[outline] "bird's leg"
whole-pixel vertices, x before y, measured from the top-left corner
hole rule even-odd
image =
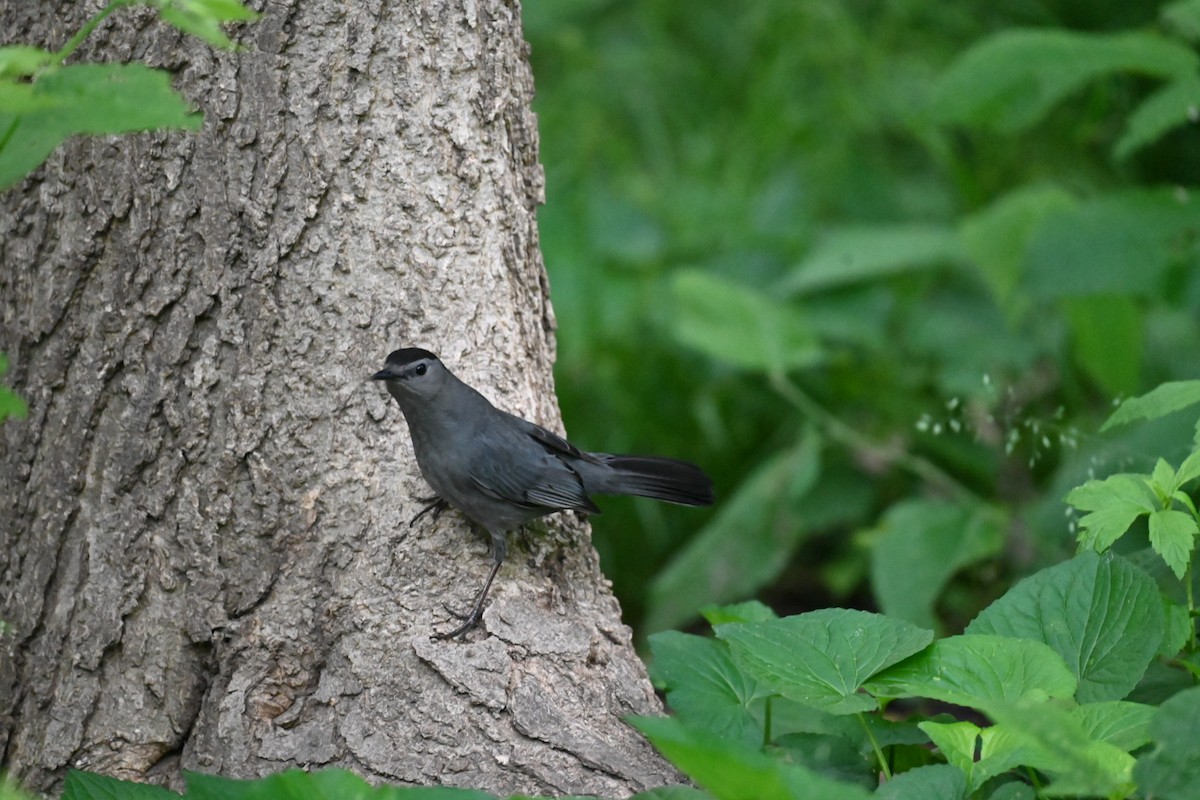
[[[492,532],[493,565],[482,589],[479,593],[470,612],[465,614],[457,612],[443,604],[447,612],[463,622],[458,627],[447,633],[437,633],[432,637],[436,640],[443,640],[456,638],[464,634],[477,625],[481,618],[485,601],[491,586],[506,555],[506,542],[504,533],[496,534]]]
[[[433,512],[433,516],[432,520],[436,523],[442,512],[448,508],[448,502],[444,499],[436,495],[424,498],[417,498],[418,502],[423,504],[423,508],[409,521],[409,528],[413,527],[420,518],[431,511]]]

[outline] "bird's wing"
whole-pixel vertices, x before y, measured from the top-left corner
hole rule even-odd
[[[480,490],[496,499],[527,507],[543,507],[555,509],[576,509],[599,513],[598,509],[586,495],[581,478],[567,462],[557,456],[551,446],[535,446],[526,435],[517,435],[499,445],[511,450],[499,458],[477,458],[471,468],[471,479]],[[567,453],[580,452],[564,440],[519,418],[510,417],[517,422],[514,433],[532,435],[529,429],[536,428],[565,445]]]
[[[508,415],[514,422],[517,428],[522,431],[553,455],[557,457],[566,456],[594,463],[600,463],[599,459],[592,454],[579,449],[564,438],[542,427],[514,415]]]

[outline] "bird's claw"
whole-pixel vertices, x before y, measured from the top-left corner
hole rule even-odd
[[[409,525],[410,528],[414,526],[420,518],[432,511],[433,513],[433,522],[435,523],[440,516],[448,507],[448,502],[444,499],[436,495],[425,498],[418,498],[418,502],[423,504],[422,509],[410,520]]]
[[[463,621],[462,623],[452,631],[444,633],[436,633],[431,637],[435,640],[446,640],[458,638],[466,633],[478,624],[482,615],[481,608],[475,609],[472,613],[464,615],[459,614],[448,607],[445,609],[453,616]]]

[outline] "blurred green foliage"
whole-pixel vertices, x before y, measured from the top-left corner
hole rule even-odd
[[[957,631],[1014,577],[1057,560],[1074,547],[1063,494],[1085,480],[1184,458],[1192,435],[1185,421],[1092,434],[1117,398],[1194,374],[1200,359],[1200,205],[1191,196],[1200,175],[1199,3],[875,1],[828,3],[770,0],[740,5],[704,1],[525,0],[548,194],[539,222],[559,325],[559,394],[571,437],[593,449],[669,454],[697,461],[717,480],[718,505],[707,514],[633,501],[610,501],[595,522],[596,544],[631,623],[641,635],[689,622],[703,605],[763,596],[783,614],[836,603],[876,607],[919,624]]]

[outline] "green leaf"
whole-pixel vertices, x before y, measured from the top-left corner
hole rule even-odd
[[[33,86],[37,97],[50,103],[50,107],[18,116],[0,111],[0,141],[4,131],[13,131],[0,153],[0,189],[16,183],[40,164],[62,141],[75,134],[108,134],[164,128],[198,128],[202,121],[201,115],[192,113],[184,100],[171,89],[169,73],[139,64],[77,64],[46,72]]]
[[[1160,17],[1164,25],[1178,36],[1193,42],[1200,42],[1200,0],[1177,0],[1164,6],[1160,10]]]
[[[1149,724],[1157,709],[1153,706],[1124,701],[1096,702],[1073,707],[1069,712],[1080,724],[1087,735],[1093,739],[1110,743],[1126,752],[1131,752],[1150,741]]]
[[[186,800],[495,800],[492,796],[482,791],[443,787],[372,787],[355,774],[343,769],[327,769],[309,773],[298,769],[292,769],[255,780],[239,780],[185,771],[184,775],[187,788]]]
[[[678,341],[712,357],[746,369],[769,371],[781,371],[812,366],[823,360],[824,354],[817,337],[798,310],[756,290],[694,270],[678,272],[671,287],[677,311],[673,330]]]
[[[1194,800],[1200,781],[1200,687],[1193,687],[1177,694],[1163,703],[1151,721],[1149,729],[1150,737],[1155,743],[1153,750],[1139,759],[1133,773],[1142,796],[1158,798],[1162,800]]]
[[[936,764],[919,767],[894,776],[879,787],[873,796],[878,800],[961,800],[967,796],[967,781],[962,770],[947,764]]]
[[[26,403],[21,397],[13,392],[7,387],[0,385],[0,423],[9,417],[22,418],[26,417],[28,410]],[[7,374],[8,364],[7,357],[0,352],[0,378]]]
[[[1070,326],[1074,358],[1086,374],[1090,377],[1108,394],[1121,395],[1135,390],[1140,384],[1141,363],[1144,346],[1144,315],[1139,305],[1128,295],[1094,295],[1085,297],[1064,297],[1064,309]]]
[[[7,78],[32,76],[53,62],[55,54],[49,51],[26,45],[8,45],[0,48],[0,79]],[[0,109],[5,108],[0,104]]]
[[[848,714],[876,708],[875,699],[858,692],[866,680],[876,673],[924,648],[933,639],[933,633],[905,622],[866,612],[843,609],[826,609],[767,622],[724,625],[716,627],[717,636],[729,643],[734,660],[765,687],[787,698],[835,714]]]
[[[743,742],[750,746],[763,742],[763,724],[751,708],[757,702],[760,710],[767,692],[760,692],[758,682],[735,665],[726,643],[707,638],[674,631],[667,631],[649,636],[652,657],[649,674],[656,687],[665,690],[668,704],[681,721],[693,727],[706,730],[719,737]]]
[[[185,33],[191,34],[218,48],[232,49],[236,46],[223,32],[220,25],[225,22],[257,19],[259,15],[235,0],[169,0],[158,9],[163,20]]]
[[[821,438],[811,433],[791,449],[780,452],[758,467],[723,505],[708,525],[656,576],[650,588],[645,627],[652,631],[670,628],[692,618],[700,607],[745,598],[775,578],[789,561],[808,531],[801,518],[801,503],[815,483],[820,472]]]
[[[936,622],[933,607],[945,583],[961,568],[999,552],[1003,544],[1003,519],[997,509],[991,507],[959,505],[929,500],[911,500],[892,505],[876,530],[883,535],[876,539],[871,551],[871,584],[883,612],[927,628],[935,628]]]
[[[1076,795],[1110,797],[1126,797],[1133,790],[1132,779],[1133,757],[1113,744],[1092,738],[1071,709],[1049,703],[1024,703],[1013,705],[996,703],[984,709],[988,716],[1017,743],[1016,754],[1021,763],[1046,772],[1055,779],[1045,789],[1045,795]]]
[[[957,230],[948,227],[929,225],[893,225],[846,228],[834,232],[825,238],[782,285],[784,291],[795,294],[803,294],[856,283],[877,280],[899,273],[932,268],[966,260]]]
[[[960,769],[966,775],[969,791],[976,791],[988,780],[1007,771],[1020,764],[1021,742],[1003,727],[990,726],[984,729],[968,721],[946,723],[928,722],[917,723],[940,750],[949,763]]]
[[[1152,513],[1157,507],[1156,498],[1142,475],[1119,473],[1100,480],[1090,480],[1068,493],[1064,500],[1080,510],[1093,512],[1082,517],[1079,522],[1081,529],[1079,540],[1082,547],[1098,551],[1104,551],[1126,532],[1138,516]]]
[[[1189,641],[1192,635],[1194,624],[1186,606],[1174,603],[1164,598],[1164,606],[1166,618],[1164,636],[1158,652],[1159,657],[1172,658],[1176,657]]]
[[[1109,74],[1126,72],[1174,79],[1196,71],[1198,62],[1195,53],[1177,42],[1149,33],[1093,34],[1051,29],[1003,30],[972,47],[944,72],[934,88],[933,111],[942,121],[985,127],[1009,134],[1030,127],[1042,119],[1054,106],[1092,81]]]
[[[1175,471],[1166,460],[1160,457],[1157,460],[1150,477],[1150,485],[1159,501],[1163,502],[1170,497],[1178,486]]]
[[[1149,518],[1149,538],[1151,546],[1160,554],[1177,578],[1182,579],[1188,566],[1195,543],[1195,539],[1200,530],[1195,519],[1189,514],[1181,511],[1160,509],[1152,513]]]
[[[720,624],[735,622],[756,622],[777,619],[778,615],[766,605],[756,600],[722,606],[712,605],[701,609],[701,614],[710,625],[714,626]]]
[[[1177,488],[1182,486],[1195,479],[1200,477],[1200,448],[1192,452],[1183,462],[1177,472],[1175,478]],[[1,369],[0,374],[4,374]]]
[[[1067,191],[1055,185],[1035,185],[1018,189],[1005,195],[987,207],[965,218],[960,229],[965,249],[972,262],[977,265],[997,298],[1002,302],[1010,299],[1023,278],[1029,245],[1037,229],[1052,215],[1075,207],[1076,201]]]
[[[633,795],[629,800],[712,800],[712,796],[694,787],[682,786],[667,786],[653,789]]]
[[[1144,419],[1155,419],[1191,406],[1200,403],[1200,380],[1189,380],[1164,383],[1144,395],[1126,400],[1120,406],[1105,422],[1101,427],[1102,432],[1116,426]]]
[[[1036,800],[1036,794],[1034,789],[1028,785],[1015,780],[1000,785],[988,798],[988,800]]]
[[[1194,123],[1197,110],[1200,105],[1200,78],[1195,75],[1186,75],[1178,78],[1154,93],[1140,104],[1128,118],[1125,132],[1114,146],[1114,157],[1123,160],[1139,150],[1156,142],[1171,130]]]
[[[968,634],[991,634],[1044,642],[1058,653],[1080,680],[1076,698],[1081,703],[1121,699],[1128,694],[1141,678],[1162,641],[1165,621],[1162,603],[1153,580],[1124,559],[1110,555],[1102,557],[1093,552],[1084,552],[1067,562],[1045,569],[1023,580],[983,611],[967,628]]]
[[[62,800],[126,800],[173,800],[181,796],[162,787],[122,780],[102,775],[73,769],[68,772],[63,793]]]
[[[871,794],[858,786],[828,779],[797,765],[790,765],[759,750],[737,746],[708,732],[687,727],[677,719],[661,717],[636,717],[629,720],[665,756],[698,784],[721,800],[809,800],[816,797],[828,797],[843,800],[869,800]]]
[[[1024,284],[1031,296],[1043,298],[1102,295],[1156,296],[1161,282],[1169,270],[1183,258],[1200,231],[1200,204],[1187,195],[1164,189],[1109,192],[1074,208],[1053,214],[1039,227],[1030,244]]]
[[[1076,678],[1056,652],[1042,642],[998,636],[973,634],[956,636],[937,641],[929,648],[878,674],[865,685],[871,694],[892,698],[905,697],[923,697],[976,708],[991,702],[1014,703],[1028,698],[1041,699],[1048,697],[1070,698],[1078,688]]]

